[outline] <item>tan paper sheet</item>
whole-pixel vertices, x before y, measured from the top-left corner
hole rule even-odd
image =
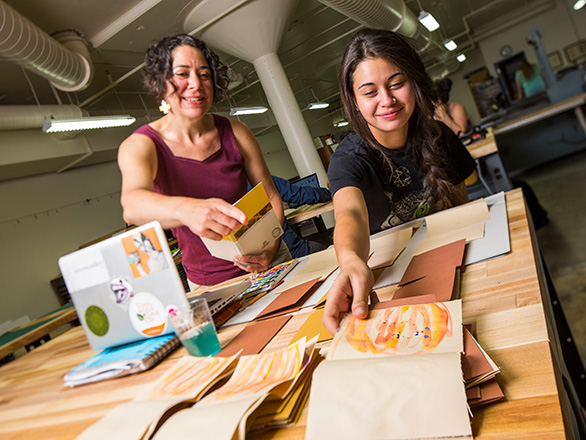
[[[324,280],[334,271],[338,268],[338,264],[334,248],[332,245],[330,248],[316,253],[311,254],[307,257],[307,261],[299,271],[293,274],[291,278],[287,278],[285,283],[275,289],[275,292],[280,292],[294,287],[314,279],[318,278],[319,282]]]
[[[429,294],[425,295],[421,295],[412,297],[401,298],[378,302],[371,307],[372,310],[383,309],[399,306],[406,305],[419,304],[423,304],[437,302],[435,295]]]
[[[471,438],[471,431],[461,370],[459,353],[438,353],[428,355],[330,361],[321,362],[314,373],[309,402],[306,435],[305,440],[342,439],[359,439],[364,440],[377,439],[422,439],[442,437]]]
[[[413,255],[417,255],[464,238],[467,242],[484,237],[485,222],[490,219],[488,207],[483,198],[478,200],[447,210],[436,213],[425,217],[427,228],[427,237],[419,244]]]
[[[368,261],[368,264],[371,269],[375,269],[392,265],[401,252],[402,252],[412,236],[413,230],[412,226],[407,228],[399,229],[395,230],[394,228],[379,234],[378,234],[370,240],[370,249],[371,255]]]

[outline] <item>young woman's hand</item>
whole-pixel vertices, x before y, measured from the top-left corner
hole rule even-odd
[[[338,331],[339,325],[341,320],[347,312],[351,311],[356,318],[363,319],[367,317],[368,313],[368,298],[374,283],[374,278],[371,270],[365,262],[361,258],[357,258],[353,261],[348,261],[340,272],[328,293],[322,322],[328,331],[333,335]]]

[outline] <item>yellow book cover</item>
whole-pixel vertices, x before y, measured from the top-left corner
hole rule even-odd
[[[262,183],[259,183],[233,205],[245,213],[249,224],[244,225],[221,240],[217,241],[201,237],[202,240],[212,255],[216,257],[232,261],[235,255],[258,255],[283,234],[281,225],[271,205],[267,194]]]

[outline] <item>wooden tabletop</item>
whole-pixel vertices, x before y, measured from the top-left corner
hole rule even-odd
[[[537,110],[510,121],[501,124],[494,128],[495,135],[503,134],[507,132],[512,131],[530,124],[532,124],[555,115],[569,110],[576,109],[585,104],[586,104],[586,93],[584,93],[557,103],[553,105]]]
[[[477,159],[498,152],[498,148],[495,140],[494,135],[492,128],[489,128],[485,138],[467,145],[466,147],[473,159]]]
[[[14,330],[0,338],[0,359],[12,354],[18,350],[27,346],[42,338],[49,336],[51,332],[77,319],[77,315],[75,310],[71,304],[67,304],[57,310],[26,324],[19,328]]]
[[[565,439],[566,434],[546,322],[546,312],[543,306],[535,255],[521,191],[516,189],[506,195],[512,251],[505,256],[467,266],[462,275],[462,293],[464,322],[475,323],[479,342],[501,369],[498,380],[507,400],[474,409],[473,432],[476,439]],[[139,374],[71,389],[63,386],[63,374],[92,355],[81,328],[77,327],[18,359],[0,368],[0,439],[72,439],[116,406],[131,399],[157,379],[186,352],[182,347],[150,371]],[[311,310],[302,310],[295,315],[264,350],[271,351],[286,347]],[[303,439],[307,414],[306,408],[299,423],[292,428],[269,432],[253,438],[266,439]],[[221,342],[231,339],[240,328],[233,327],[219,333]],[[393,287],[378,292],[381,299],[388,299],[394,291]]]

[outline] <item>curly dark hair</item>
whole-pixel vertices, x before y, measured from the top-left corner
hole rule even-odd
[[[435,81],[434,85],[438,99],[442,104],[447,104],[449,101],[450,94],[452,87],[452,80],[449,78],[442,78],[444,79],[439,79]]]
[[[418,53],[413,44],[408,38],[392,31],[373,29],[362,29],[353,36],[343,55],[339,75],[339,83],[341,98],[346,115],[357,133],[372,147],[380,150],[392,172],[393,166],[384,151],[382,146],[377,142],[357,106],[353,89],[354,73],[358,65],[366,59],[379,58],[393,64],[405,76],[413,91],[415,100],[415,108],[409,120],[408,138],[405,147],[407,154],[412,157],[424,172],[426,185],[432,189],[432,204],[435,211],[454,206],[457,200],[454,186],[449,182],[445,168],[446,164],[441,150],[437,144],[441,134],[441,127],[433,118],[435,108],[433,102],[437,99],[433,84]]]
[[[176,92],[177,88],[172,81],[172,53],[174,49],[180,46],[185,45],[193,47],[202,51],[211,70],[214,92],[214,103],[228,97],[228,87],[229,81],[228,72],[228,68],[220,61],[218,56],[202,41],[186,34],[179,34],[174,36],[168,36],[159,41],[152,43],[146,52],[144,60],[143,77],[144,86],[152,97],[157,101],[161,101],[166,93],[167,89],[167,83],[170,83]]]

